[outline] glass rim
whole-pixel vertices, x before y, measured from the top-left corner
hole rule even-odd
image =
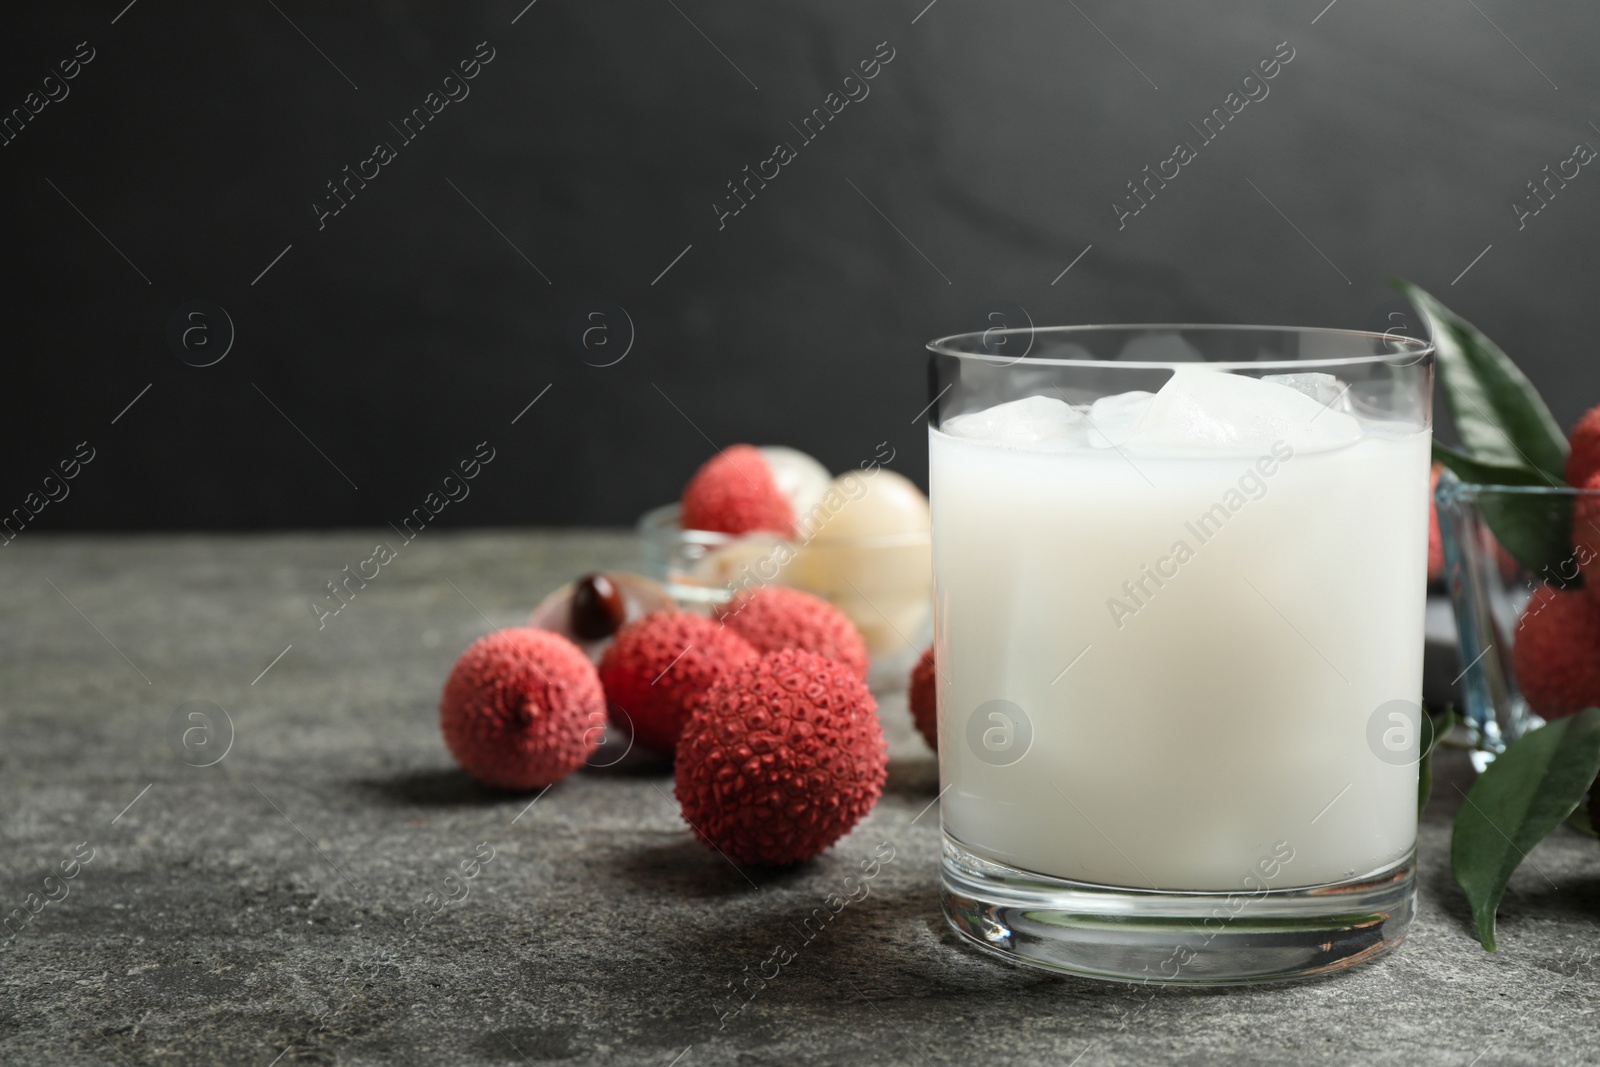
[[[1406,367],[1421,362],[1436,352],[1433,342],[1398,334],[1322,327],[1188,323],[1159,323],[1137,324],[1120,323],[1036,327],[1008,327],[946,335],[925,343],[928,352],[969,360],[980,360],[994,367],[996,360],[1010,359],[1009,366],[1026,361],[1034,365],[1094,368],[1118,367],[1133,370],[1169,370],[1197,366],[1223,370],[1312,368],[1390,363],[1404,358]],[[1405,351],[1323,359],[1232,361],[1137,361],[1069,359],[1037,357],[1027,354],[1013,358],[978,349],[978,344],[995,336],[1075,335],[1097,331],[1135,333],[1206,331],[1210,332],[1320,334],[1396,344]],[[967,350],[957,347],[965,341]]]

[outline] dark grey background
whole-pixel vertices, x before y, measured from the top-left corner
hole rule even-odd
[[[708,0],[462,5],[246,0],[225,5],[113,1],[8,10],[0,19],[0,111],[10,111],[85,39],[97,56],[0,154],[6,343],[0,510],[10,511],[85,439],[97,458],[27,529],[322,527],[398,521],[486,438],[498,456],[443,524],[624,523],[671,497],[712,447],[742,440],[795,444],[841,470],[890,441],[905,474],[925,476],[923,340],[962,329],[992,303],[1022,305],[1037,323],[1186,320],[1396,327],[1386,275],[1413,277],[1495,336],[1526,368],[1567,424],[1600,396],[1595,234],[1600,176],[1589,167],[1520,232],[1510,204],[1581,140],[1600,145],[1593,4],[1454,0],[1217,3],[916,0],[775,5]],[[1296,58],[1163,193],[1119,232],[1111,203],[1145,164],[1154,165],[1284,40]],[[753,166],[884,40],[896,58],[725,230],[711,208],[746,163]],[[495,60],[322,231],[311,206],[343,168],[363,158],[483,40]],[[210,368],[187,367],[165,337],[174,309],[195,298],[225,307],[238,333],[228,357]],[[628,357],[611,367],[587,366],[572,325],[596,301],[624,308],[636,331]],[[627,328],[612,310],[614,347],[587,353],[589,364],[615,358]]]

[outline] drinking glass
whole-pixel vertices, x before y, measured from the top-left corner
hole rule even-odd
[[[931,341],[929,422],[944,913],[962,937],[1019,963],[1126,982],[1210,984],[1280,980],[1349,966],[1397,946],[1413,917],[1431,424],[1432,346],[1401,335],[1262,326],[1149,325],[994,330]]]
[[[1528,612],[1541,610],[1532,600],[1541,587],[1550,593],[1579,586],[1581,570],[1595,555],[1596,530],[1576,530],[1578,544],[1553,555],[1537,571],[1519,561],[1502,544],[1496,531],[1527,542],[1528,531],[1573,529],[1574,513],[1581,501],[1600,501],[1600,491],[1562,486],[1511,486],[1465,483],[1447,471],[1439,480],[1436,497],[1446,563],[1445,579],[1451,594],[1459,638],[1464,721],[1472,736],[1474,764],[1481,772],[1498,753],[1546,721],[1524,696],[1512,655]]]

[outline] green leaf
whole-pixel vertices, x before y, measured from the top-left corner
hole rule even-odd
[[[1418,813],[1419,819],[1431,795],[1432,778],[1431,763],[1432,752],[1442,738],[1448,735],[1457,720],[1451,705],[1437,721],[1429,714],[1422,715],[1418,785]]]
[[[1592,839],[1600,838],[1600,834],[1592,825],[1586,806],[1580,804],[1566,820],[1566,825],[1577,832]]]
[[[1475,782],[1456,820],[1452,838],[1452,870],[1471,905],[1478,938],[1486,950],[1495,951],[1494,927],[1497,908],[1509,880],[1529,850],[1565,820],[1583,798],[1600,769],[1600,708],[1588,708],[1573,716],[1556,720],[1524,736],[1500,754]]]
[[[1502,546],[1536,575],[1555,586],[1564,588],[1578,584],[1577,557],[1570,540],[1575,500],[1570,494],[1491,493],[1480,494],[1477,504],[1486,522]]]
[[[1551,487],[1551,480],[1540,472],[1523,464],[1509,465],[1482,461],[1434,440],[1432,447],[1433,459],[1443,464],[1452,471],[1464,482],[1480,485],[1491,485]],[[1557,479],[1557,486],[1566,484]]]
[[[1522,466],[1539,470],[1560,481],[1568,452],[1565,436],[1530,381],[1493,341],[1419,287],[1401,278],[1390,282],[1415,305],[1427,321],[1436,352],[1436,363],[1455,424],[1468,453],[1475,459],[1504,466]]]
[[[1477,506],[1499,543],[1528,569],[1561,588],[1575,583],[1577,576],[1571,533],[1575,500],[1571,494],[1552,492],[1495,492],[1491,489],[1477,493]],[[1433,456],[1464,481],[1479,485],[1541,489],[1549,487],[1544,475],[1526,468],[1484,463],[1441,444],[1433,443]]]

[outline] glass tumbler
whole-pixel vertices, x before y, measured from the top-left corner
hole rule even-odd
[[[1571,714],[1573,707],[1549,703],[1549,695],[1534,684],[1532,701],[1517,674],[1513,652],[1528,617],[1543,610],[1544,597],[1575,589],[1584,581],[1582,569],[1596,558],[1600,532],[1574,521],[1580,502],[1600,500],[1600,491],[1562,486],[1507,486],[1466,483],[1447,471],[1438,482],[1436,497],[1446,560],[1446,574],[1459,634],[1464,719],[1474,739],[1473,764],[1481,771],[1502,750],[1545,722],[1543,715]],[[1519,561],[1500,540],[1503,535],[1537,561],[1541,552],[1545,560],[1537,570]],[[1572,531],[1572,543],[1547,544],[1547,531]]]
[[[1398,945],[1413,917],[1431,427],[1432,346],[1401,335],[1277,327],[1158,325],[994,330],[930,342],[930,457],[944,913],[961,936],[1012,961],[1109,980],[1195,985],[1278,980],[1349,966]]]

